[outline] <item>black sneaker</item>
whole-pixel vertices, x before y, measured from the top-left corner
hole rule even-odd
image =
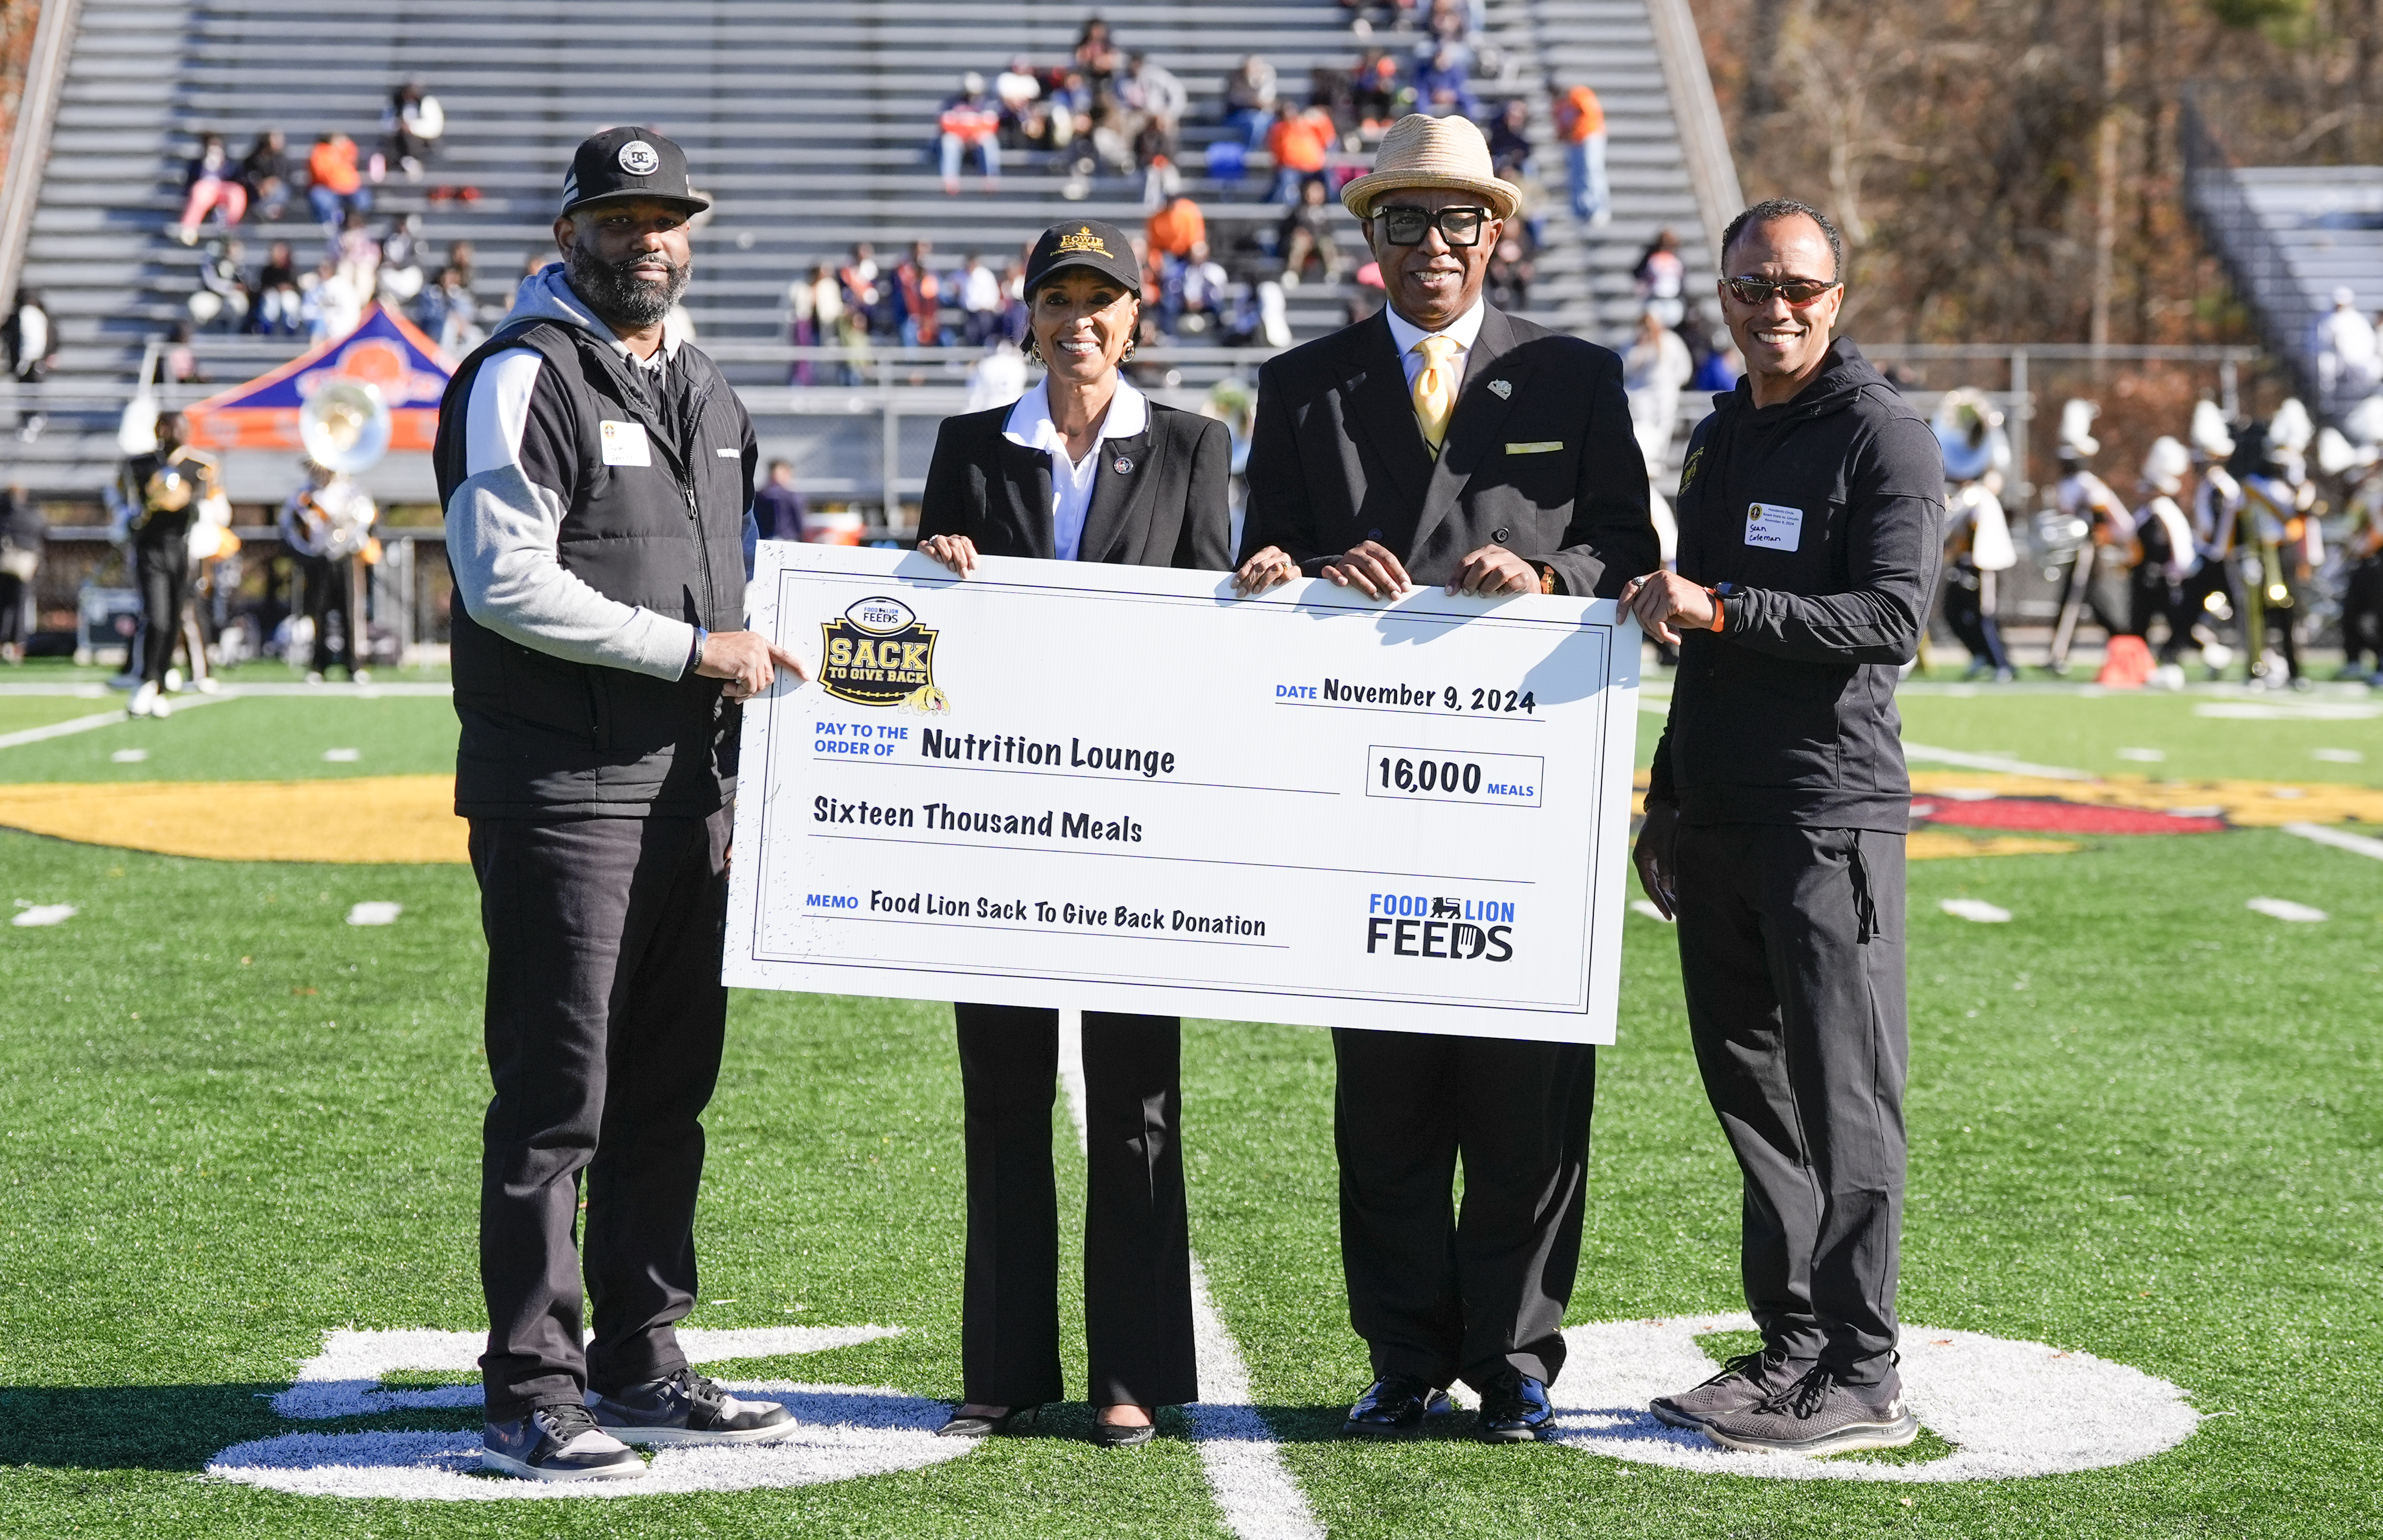
[[[1747,1410],[1792,1385],[1801,1373],[1791,1368],[1787,1360],[1766,1349],[1728,1359],[1720,1372],[1690,1390],[1654,1398],[1648,1406],[1654,1418],[1672,1427],[1694,1431],[1703,1429],[1713,1417]]]
[[[1899,1380],[1873,1387],[1849,1386],[1827,1367],[1816,1366],[1786,1387],[1746,1410],[1716,1416],[1706,1423],[1703,1431],[1717,1444],[1740,1450],[1823,1456],[1857,1450],[1907,1447],[1916,1440],[1919,1424],[1901,1397]]]
[[[595,1422],[616,1439],[630,1445],[717,1445],[764,1441],[794,1431],[794,1417],[779,1403],[740,1399],[724,1392],[716,1383],[686,1367],[670,1376],[630,1386],[618,1392],[598,1396],[592,1407]]]
[[[1451,1413],[1454,1405],[1445,1391],[1414,1376],[1393,1375],[1378,1379],[1353,1405],[1341,1431],[1343,1436],[1379,1438],[1411,1437],[1421,1432],[1426,1421]]]
[[[481,1463],[486,1470],[525,1479],[553,1482],[640,1478],[647,1474],[647,1466],[635,1451],[599,1428],[586,1408],[574,1402],[537,1408],[521,1419],[486,1423]]]
[[[1554,1420],[1545,1384],[1511,1367],[1484,1390],[1478,1414],[1478,1436],[1485,1442],[1534,1442],[1543,1440],[1553,1431]]]

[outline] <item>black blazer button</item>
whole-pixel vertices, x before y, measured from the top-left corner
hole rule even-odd
[[[1501,527],[1492,531],[1492,541],[1501,545],[1512,538],[1513,531],[1509,528]]]
[[[1382,530],[1377,528],[1367,531],[1366,538],[1370,540],[1379,540],[1383,534]]]

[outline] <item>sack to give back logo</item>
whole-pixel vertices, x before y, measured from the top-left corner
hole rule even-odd
[[[858,705],[879,708],[902,706],[920,712],[939,714],[949,710],[949,701],[934,684],[932,663],[938,632],[922,624],[909,607],[895,598],[877,596],[859,600],[839,617],[822,622],[823,651],[819,684],[829,696]]]

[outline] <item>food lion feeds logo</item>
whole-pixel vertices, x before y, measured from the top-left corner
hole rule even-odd
[[[651,144],[637,139],[624,144],[618,153],[618,163],[624,171],[634,176],[649,176],[659,169],[660,155]]]
[[[1510,901],[1476,900],[1442,896],[1376,893],[1369,895],[1365,951],[1370,955],[1500,963],[1513,959],[1515,905]]]
[[[940,713],[949,710],[948,701],[933,684],[932,661],[937,632],[920,623],[914,612],[900,600],[883,596],[859,599],[843,616],[822,622],[823,660],[819,684],[832,696],[858,705],[873,707],[906,706],[916,711]]]

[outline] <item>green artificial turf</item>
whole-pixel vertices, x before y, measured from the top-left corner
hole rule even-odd
[[[54,695],[0,695],[0,735],[47,726],[70,720],[122,709],[122,696],[87,697]]]
[[[1330,1439],[1367,1372],[1340,1285],[1328,1035],[1309,1029],[1187,1023],[1185,1109],[1194,1243],[1292,1472],[1331,1535],[1796,1537],[1848,1534],[2322,1537],[2383,1534],[2383,1416],[2368,1388],[2383,1205],[2383,864],[2269,831],[2087,842],[2077,855],[1924,862],[1911,867],[1912,1168],[1900,1305],[1908,1322],[2054,1342],[2172,1379],[2211,1420],[2178,1449],[2119,1470],[1978,1485],[1779,1483],[1638,1467],[1562,1448],[1488,1448],[1449,1435],[1389,1448]],[[80,906],[63,926],[0,930],[0,1535],[1221,1535],[1195,1450],[1178,1436],[1122,1457],[1086,1448],[1080,1405],[1040,1438],[999,1442],[930,1469],[809,1487],[582,1503],[414,1504],[303,1498],[207,1482],[195,1473],[224,1445],[295,1430],[470,1426],[468,1411],[287,1423],[265,1402],[333,1327],[478,1327],[473,1210],[485,1069],[477,1050],[480,946],[468,870],[208,863],[0,833],[0,899]],[[905,1335],[821,1354],[721,1366],[720,1373],[957,1394],[961,1122],[947,1012],[931,1005],[738,992],[710,1136],[698,1326],[893,1324]],[[1576,1322],[1736,1310],[1736,1177],[1689,1060],[1670,928],[1628,920],[1620,1045],[1603,1053]],[[453,718],[443,699],[248,699],[0,753],[6,780],[100,779],[126,740],[153,748],[130,780],[438,771],[452,764]],[[2113,702],[2040,693],[2004,718],[2002,699],[1907,696],[1915,739],[2074,765]],[[2196,719],[2193,698],[2156,701],[2172,752],[2303,724]],[[2244,909],[2251,896],[2288,897],[2329,912],[2324,924],[2290,925]],[[1986,898],[2016,918],[1981,926],[1939,912],[1947,896]],[[1077,1292],[1077,1205],[1066,1200],[1062,1301]],[[351,904],[401,901],[393,927],[345,926]],[[1081,1394],[1080,1312],[1064,1305],[1071,1391]],[[1064,1114],[1056,1134],[1063,1184],[1081,1183]],[[2372,723],[2315,723],[2336,745]],[[357,765],[323,764],[333,745],[364,749]]]
[[[323,695],[197,697],[166,720],[135,719],[67,736],[0,749],[0,782],[56,782],[250,781],[453,772],[458,725],[451,702],[444,696]],[[356,749],[353,761],[325,761],[323,755],[332,749]],[[107,709],[110,703],[79,703],[78,717]],[[144,758],[120,763],[113,756],[124,750],[142,750]],[[0,697],[0,707],[52,697]]]
[[[1935,747],[2002,755],[2105,775],[2129,775],[2177,780],[2241,779],[2383,786],[2383,696],[2361,689],[2304,696],[2192,691],[2181,693],[2005,691],[1980,685],[1974,695],[1908,689],[1897,696],[1907,739]],[[2122,748],[2157,751],[2165,757],[2155,760],[2119,755]],[[2356,762],[2316,756],[2319,748],[2360,755]],[[2280,715],[2250,718],[2215,714],[2245,709]],[[1913,760],[1914,770],[1947,768]],[[2320,712],[2340,712],[2333,721],[2314,715]]]

